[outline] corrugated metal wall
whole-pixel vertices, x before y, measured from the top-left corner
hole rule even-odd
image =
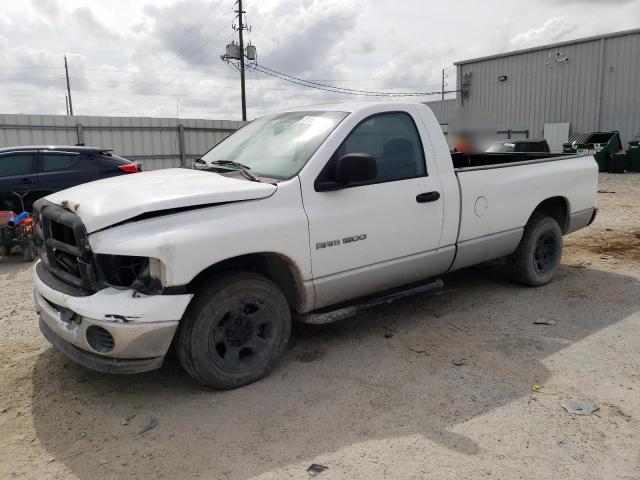
[[[34,115],[6,115],[0,115],[0,147],[23,145],[72,145],[83,142],[88,146],[95,146],[113,149],[115,154],[143,163],[143,168],[147,170],[191,165],[192,161],[241,126],[244,122],[219,120],[177,119],[138,117],[109,117]]]
[[[640,131],[640,31],[635,31],[583,40],[458,63],[457,80],[459,90],[465,82],[469,83],[467,97],[428,103],[441,123],[446,123],[456,109],[475,110],[489,114],[500,128],[524,127],[530,131],[530,137],[542,138],[545,123],[570,123],[571,132],[585,132],[601,130],[619,130],[625,144]],[[507,75],[507,81],[498,81],[501,75]],[[554,61],[567,57],[568,61]]]
[[[433,112],[441,125],[445,125],[449,123],[450,120],[455,113],[458,107],[458,101],[454,98],[452,99],[447,99],[438,101],[426,102],[426,105],[430,107]]]
[[[640,34],[607,39],[604,44],[603,54],[604,58],[602,105],[600,115],[601,130],[620,130],[622,138],[625,144],[640,132]]]

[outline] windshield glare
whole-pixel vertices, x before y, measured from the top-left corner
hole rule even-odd
[[[514,143],[506,142],[494,142],[485,152],[492,153],[505,153],[514,152],[516,146]]]
[[[233,161],[249,167],[253,174],[274,179],[290,179],[298,173],[325,139],[348,114],[344,112],[328,111],[306,111],[281,113],[262,117],[246,125],[214,147],[201,158],[212,167],[216,161]]]

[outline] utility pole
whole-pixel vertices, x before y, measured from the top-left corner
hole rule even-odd
[[[245,121],[247,120],[246,113],[246,103],[245,80],[244,44],[243,35],[244,26],[243,23],[243,14],[245,13],[242,8],[242,0],[238,0],[238,10],[235,12],[238,13],[238,20],[239,22],[238,26],[239,36],[240,58],[240,66],[241,88],[242,116],[242,120]]]
[[[68,96],[66,91],[65,94],[65,99],[66,115],[69,116],[69,109]]]
[[[246,13],[243,9],[243,0],[236,0],[237,9],[236,11],[239,25],[233,24],[233,30],[238,31],[239,39],[239,43],[235,44],[235,39],[229,44],[227,44],[225,54],[220,56],[221,60],[231,64],[240,72],[241,82],[242,121],[247,121],[246,104],[245,71],[247,64],[251,69],[251,62],[257,63],[257,56],[256,47],[251,43],[251,39],[249,36],[249,43],[245,50],[244,35],[244,30],[251,32],[251,27],[246,25],[244,15]]]
[[[445,98],[445,70],[443,67],[442,71],[442,75],[441,92],[441,99],[444,100]]]
[[[66,77],[67,90],[68,100],[68,105],[69,115],[73,116],[73,110],[71,94],[69,77],[67,59],[65,54],[64,59],[64,61]]]

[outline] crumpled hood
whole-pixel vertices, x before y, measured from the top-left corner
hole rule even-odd
[[[88,233],[90,233],[145,213],[184,207],[266,198],[274,193],[277,187],[271,184],[254,182],[247,180],[227,177],[211,172],[174,168],[119,176],[91,182],[48,195],[45,200],[59,205],[68,204],[68,209],[77,213],[82,220]]]

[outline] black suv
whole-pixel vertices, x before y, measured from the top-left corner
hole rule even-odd
[[[87,182],[113,176],[139,172],[141,166],[129,160],[111,154],[109,149],[80,146],[22,146],[14,147],[0,148],[0,210],[11,210],[16,212],[20,210],[20,200],[15,194],[23,196],[25,209],[31,211],[33,202],[38,199],[54,192]]]

